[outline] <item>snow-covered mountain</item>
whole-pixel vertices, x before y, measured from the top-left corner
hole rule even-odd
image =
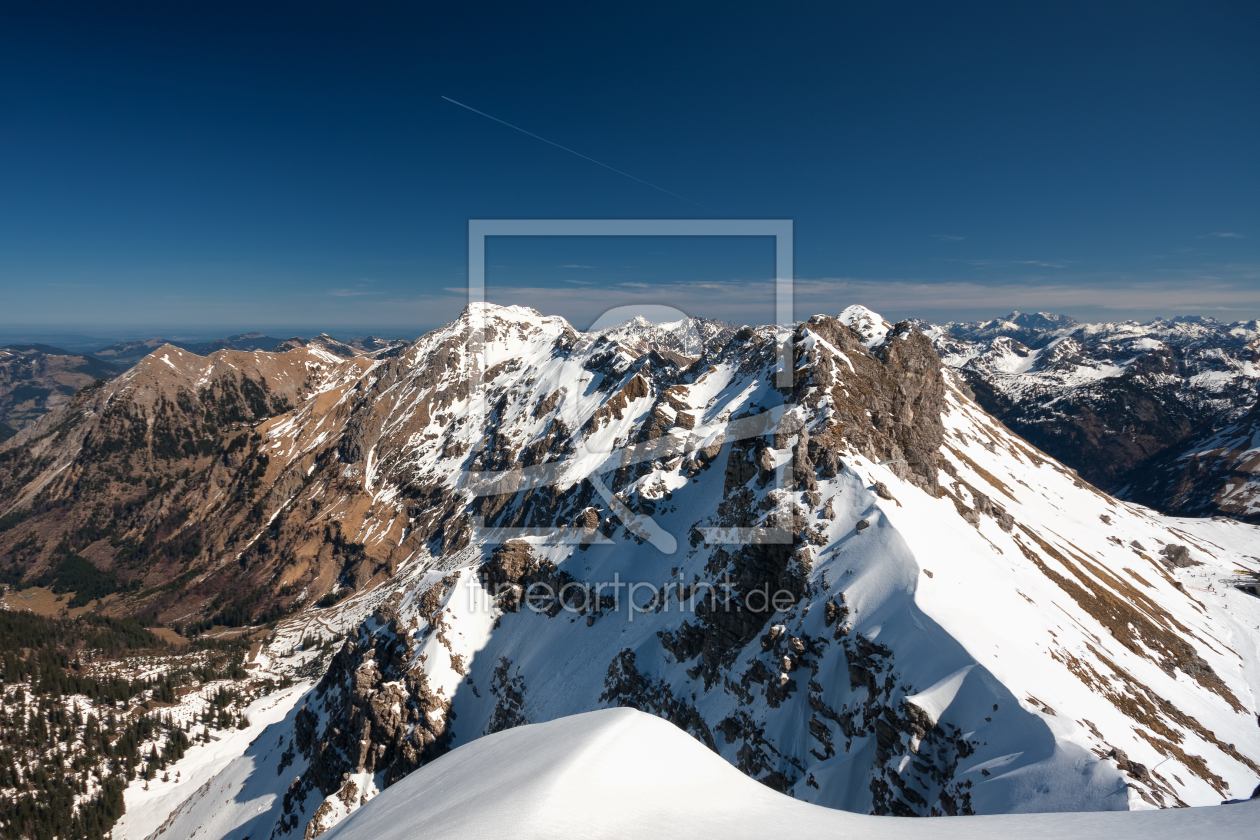
[[[874,312],[861,305],[852,305],[841,312],[837,319],[853,330],[859,335],[864,346],[869,347],[876,347],[883,344],[893,325]]]
[[[1032,348],[1040,348],[1058,335],[1069,332],[1078,326],[1078,322],[1069,316],[1042,312],[1036,313],[1023,313],[1015,311],[1004,317],[980,322],[951,322],[945,325],[945,329],[956,337],[970,341],[986,341],[1001,337],[1012,338]]]
[[[185,529],[206,522],[206,568],[242,576],[290,612],[268,645],[285,650],[304,638],[348,634],[320,681],[286,716],[168,817],[164,836],[314,837],[453,748],[503,730],[617,705],[668,719],[746,775],[801,801],[869,814],[928,815],[1160,808],[1249,797],[1260,779],[1260,601],[1251,592],[1260,562],[1260,529],[1236,522],[1169,518],[1102,493],[985,414],[911,323],[891,324],[881,338],[820,315],[794,329],[794,385],[778,387],[776,350],[786,330],[745,327],[693,358],[589,333],[524,308],[483,305],[421,339],[396,358],[335,363],[290,391],[293,407],[257,424],[246,464],[258,485],[245,496],[205,494],[195,471],[156,501],[172,506],[190,492]],[[24,472],[54,500],[77,469],[73,446],[63,445]],[[311,609],[316,597],[347,586],[354,594],[330,607]],[[167,593],[148,597],[186,610],[196,599]],[[884,329],[875,313],[854,320]]]
[[[313,338],[294,337],[282,340],[255,332],[234,335],[211,341],[198,342],[160,338],[119,342],[93,352],[93,357],[124,368],[129,367],[154,351],[168,344],[197,355],[208,356],[223,350],[230,350],[251,352],[257,350],[270,353],[284,352],[299,347],[315,347],[345,358],[361,355],[379,354],[409,343],[399,339],[383,339],[372,336],[341,341],[323,333]]]
[[[632,352],[641,355],[653,350],[676,354],[684,359],[693,359],[705,352],[711,352],[721,347],[735,334],[737,328],[733,325],[710,319],[686,317],[676,321],[662,322],[652,322],[641,316],[636,316],[620,324],[593,331],[597,335],[621,344]]]
[[[1138,323],[1133,321],[1081,325],[1064,316],[1012,313],[1008,318],[979,323],[953,323],[935,327],[925,325],[944,361],[963,375],[982,405],[1027,440],[1079,470],[1081,475],[1102,488],[1166,512],[1196,516],[1222,514],[1252,522],[1260,521],[1260,470],[1252,443],[1260,368],[1260,321],[1227,323],[1196,317]]]
[[[406,346],[408,342],[396,339],[382,339],[372,336],[362,339],[354,339],[344,342],[334,338],[324,332],[311,339],[296,337],[277,342],[270,348],[271,352],[281,353],[302,347],[317,349],[345,359],[354,358],[358,356],[379,357],[387,355]]]

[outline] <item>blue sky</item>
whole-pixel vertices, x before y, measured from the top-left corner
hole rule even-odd
[[[341,4],[240,3],[127,5],[5,4],[0,10],[0,327],[21,330],[351,332],[418,333],[458,314],[465,277],[469,217],[746,217],[795,219],[798,317],[862,302],[891,317],[972,318],[1043,308],[1091,319],[1203,313],[1228,320],[1260,317],[1260,9],[1256,3],[995,3],[675,4]],[[589,322],[603,306],[645,299],[736,321],[768,320],[773,256],[769,241],[615,241],[492,242],[488,262],[490,296]],[[445,95],[667,190],[652,188],[445,101]]]

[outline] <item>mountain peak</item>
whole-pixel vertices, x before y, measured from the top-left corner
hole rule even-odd
[[[695,358],[706,351],[721,348],[735,333],[734,327],[724,322],[688,316],[679,312],[678,320],[654,321],[638,313],[615,325],[592,328],[587,332],[616,342],[639,356],[652,350],[678,354],[687,359]]]
[[[458,320],[465,321],[474,316],[491,317],[517,322],[532,322],[540,320],[547,316],[532,308],[518,305],[501,305],[486,301],[467,303]]]
[[[857,332],[862,338],[862,343],[869,348],[873,348],[882,344],[888,333],[892,329],[892,325],[879,314],[860,304],[855,304],[846,308],[837,316],[839,320]]]

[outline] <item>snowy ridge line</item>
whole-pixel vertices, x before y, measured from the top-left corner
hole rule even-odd
[[[1260,816],[1260,803],[1152,813],[1030,814],[1005,816],[940,818],[907,824],[904,818],[873,817],[825,809],[794,800],[747,779],[692,739],[654,717],[624,708],[588,713],[501,732],[455,750],[386,791],[324,835],[331,840],[407,840],[420,830],[435,840],[483,840],[579,836],[627,838],[706,835],[739,838],[760,838],[789,832],[809,836],[858,836],[875,840],[911,836],[934,840],[983,840],[1008,837],[1102,840],[1129,833],[1153,840],[1179,840],[1190,835],[1243,836]]]

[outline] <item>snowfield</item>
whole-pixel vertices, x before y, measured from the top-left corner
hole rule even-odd
[[[387,790],[324,836],[328,840],[482,840],[567,837],[612,838],[714,837],[737,839],[787,836],[985,840],[989,838],[1068,838],[1110,840],[1120,835],[1153,840],[1178,840],[1195,835],[1224,838],[1249,836],[1260,816],[1260,802],[1166,811],[947,817],[909,822],[909,818],[867,816],[832,810],[791,799],[751,780],[681,730],[653,716],[626,708],[587,713],[490,735],[447,754]]]

